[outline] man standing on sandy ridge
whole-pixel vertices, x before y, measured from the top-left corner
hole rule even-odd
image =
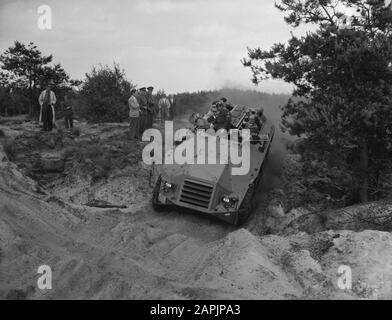
[[[131,91],[131,96],[128,101],[128,104],[130,109],[129,113],[130,121],[130,137],[133,141],[133,139],[138,139],[140,136],[140,107],[137,99],[135,95],[136,91],[135,87]]]
[[[159,100],[158,105],[158,106],[160,113],[161,119],[161,123],[163,124],[169,115],[171,105],[169,99],[165,96],[164,96]]]
[[[147,124],[146,128],[149,129],[153,128],[154,116],[156,109],[155,111],[155,106],[153,94],[154,87],[151,86],[147,88]]]
[[[51,90],[51,86],[52,85],[48,84],[46,90],[42,91],[39,97],[40,110],[39,123],[43,122],[43,131],[52,131],[53,127],[53,125],[55,122],[55,111],[54,106],[57,100],[55,95],[53,91]]]
[[[171,95],[169,100],[170,100],[171,107],[170,108],[170,120],[174,120],[174,118],[176,115],[176,109],[177,103],[176,99],[174,95]]]
[[[148,103],[147,96],[146,87],[141,87],[143,88],[140,88],[136,97],[140,107],[139,132],[142,135],[147,128],[147,107]]]

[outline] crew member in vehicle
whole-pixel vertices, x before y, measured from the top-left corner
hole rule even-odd
[[[256,137],[257,136],[258,136],[262,127],[262,124],[257,114],[256,110],[252,108],[251,110],[250,108],[250,113],[249,118],[245,126],[245,129],[249,129],[252,136]]]
[[[221,129],[230,130],[231,124],[231,119],[230,112],[226,109],[224,104],[222,103],[224,102],[219,101],[216,105],[217,110],[217,114],[213,123],[215,132],[216,131],[221,130]]]
[[[212,124],[216,115],[217,115],[217,111],[216,104],[218,101],[214,101],[212,104],[210,109],[203,117],[204,120]]]
[[[234,109],[234,106],[230,103],[228,103],[227,99],[224,97],[222,97],[220,101],[224,104],[225,108],[230,112]]]
[[[258,118],[259,118],[261,123],[264,124],[267,120],[266,116],[264,114],[264,109],[261,107],[257,113]]]

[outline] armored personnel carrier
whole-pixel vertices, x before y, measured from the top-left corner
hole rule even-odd
[[[261,129],[250,137],[250,168],[248,173],[244,175],[232,175],[232,164],[203,164],[163,165],[160,173],[157,177],[151,203],[156,211],[173,210],[177,211],[186,210],[215,217],[233,225],[241,225],[247,220],[252,210],[252,200],[263,173],[263,169],[267,159],[274,136],[275,128],[264,123]],[[237,106],[231,112],[231,118],[232,128],[241,130],[245,125],[250,113],[251,108]],[[196,113],[189,118],[195,129],[207,129],[209,125],[205,119]],[[229,143],[242,144],[241,139]],[[219,147],[215,152],[219,155]]]

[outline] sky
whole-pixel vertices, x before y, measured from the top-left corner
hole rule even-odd
[[[81,79],[94,65],[118,63],[124,69],[129,80],[138,87],[151,85],[158,89],[163,89],[168,93],[217,89],[224,87],[232,87],[244,89],[250,88],[271,93],[289,93],[292,89],[291,85],[278,81],[266,81],[255,87],[251,82],[251,70],[243,67],[240,60],[247,56],[247,48],[261,47],[267,49],[274,43],[287,41],[293,29],[284,22],[282,13],[274,7],[274,0],[118,0],[114,1],[102,0],[0,0],[0,51],[4,52],[16,40],[26,43],[33,41],[45,55],[53,54],[55,62],[60,62],[72,78]],[[42,5],[48,5],[52,12],[52,30],[41,30],[38,26],[39,14],[37,10]],[[295,35],[301,32],[294,30]]]

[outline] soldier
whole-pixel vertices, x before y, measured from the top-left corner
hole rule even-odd
[[[133,139],[138,139],[140,136],[140,107],[137,99],[135,95],[136,93],[136,89],[132,89],[131,92],[131,96],[128,101],[128,104],[130,109],[129,113],[130,121],[130,138]]]
[[[228,103],[226,98],[224,97],[222,97],[220,101],[224,104],[225,108],[230,112],[234,109],[234,106],[232,104]]]
[[[231,124],[231,119],[230,112],[226,109],[224,104],[221,101],[216,104],[217,112],[217,116],[215,117],[214,126],[214,130],[217,131],[222,129],[229,130],[230,130]]]
[[[203,116],[203,119],[210,123],[213,123],[215,120],[216,115],[218,114],[218,110],[216,106],[216,105],[218,101],[214,101],[211,106],[210,110]]]
[[[249,118],[245,126],[245,129],[249,129],[252,136],[256,137],[257,136],[258,136],[260,131],[262,127],[262,124],[259,117],[256,112],[256,110],[252,108],[251,110],[250,108],[250,113]]]
[[[147,129],[152,128],[153,126],[155,110],[155,105],[154,101],[153,94],[154,87],[151,86],[147,88],[147,122]]]
[[[144,87],[143,87],[139,89],[137,97],[137,100],[139,104],[140,110],[139,129],[139,133],[142,135],[147,128],[147,105],[148,105],[146,88]]]
[[[259,111],[258,110],[257,115],[259,118],[261,123],[264,124],[266,121],[267,120],[264,114],[264,109],[261,107]]]
[[[39,103],[41,108],[40,111],[40,115],[39,122],[43,122],[43,131],[52,131],[54,122],[55,122],[55,114],[54,105],[56,102],[56,97],[54,93],[51,89],[51,85],[48,85],[46,89],[47,90],[42,91],[39,97]]]

